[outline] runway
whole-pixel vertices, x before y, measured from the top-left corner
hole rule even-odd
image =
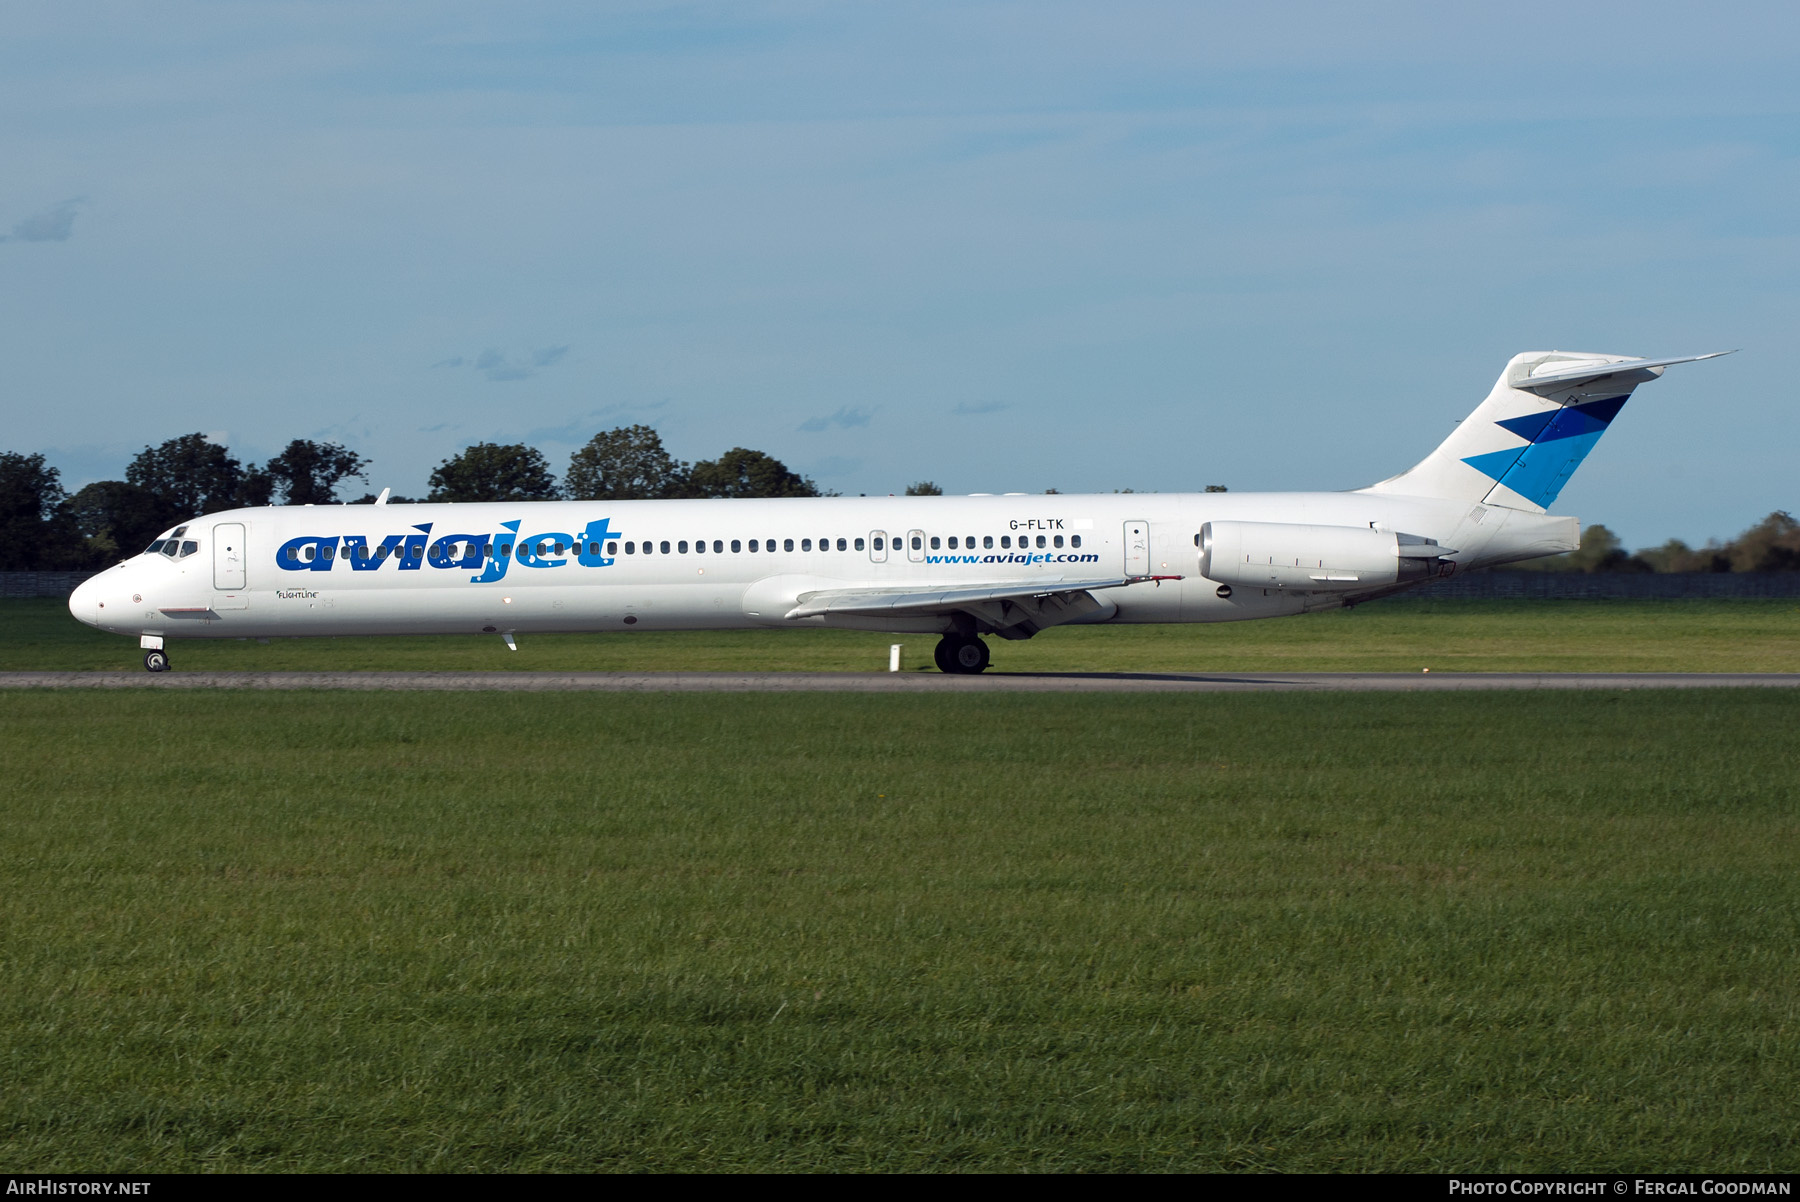
[[[960,677],[936,672],[864,673],[596,672],[129,672],[115,672],[0,672],[0,689],[225,689],[390,691],[623,692],[1065,693],[1262,692],[1376,692],[1742,688],[1800,688],[1800,673],[991,673]]]

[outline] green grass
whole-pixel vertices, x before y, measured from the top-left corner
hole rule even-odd
[[[1025,643],[991,639],[995,670],[1027,672],[1103,671],[1474,671],[1800,671],[1800,603],[1788,600],[1616,602],[1573,601],[1389,602],[1316,615],[1225,624],[1055,628]],[[934,637],[836,631],[767,631],[520,635],[518,652],[508,652],[497,636],[278,640],[266,645],[240,641],[171,641],[176,670],[575,670],[874,671],[886,669],[889,643],[903,641],[907,667],[928,669]],[[0,670],[141,670],[135,642],[76,624],[60,600],[0,601]]]
[[[1800,706],[1788,691],[1316,696],[932,696],[1,692],[0,903],[0,1159],[17,1171],[783,1169],[787,1170],[1800,1170],[1799,822]]]

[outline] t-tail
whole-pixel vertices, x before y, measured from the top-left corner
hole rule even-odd
[[[1725,351],[1683,357],[1652,359],[1573,352],[1530,352],[1514,356],[1484,402],[1433,452],[1410,470],[1369,487],[1365,492],[1441,498],[1538,514],[1544,514],[1638,385],[1660,377],[1666,367],[1732,353]]]

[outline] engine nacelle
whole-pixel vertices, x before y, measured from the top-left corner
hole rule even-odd
[[[1424,579],[1440,571],[1439,557],[1455,553],[1423,538],[1370,528],[1304,524],[1218,521],[1203,524],[1200,536],[1200,571],[1205,578],[1236,587],[1306,591],[1339,591],[1364,590]]]

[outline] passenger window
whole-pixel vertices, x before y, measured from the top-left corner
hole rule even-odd
[[[1002,536],[1000,540],[1002,549],[1010,549],[1012,544],[1010,536]]]
[[[836,540],[836,548],[839,552],[848,550],[848,544],[846,538],[840,537]],[[858,542],[860,548],[860,539]]]
[[[877,551],[881,551],[885,550],[883,538],[877,537],[872,540],[873,550]]]
[[[940,538],[937,536],[931,536],[929,542],[930,547],[932,550],[936,550],[940,549]]]
[[[607,554],[610,556],[617,556],[619,549],[619,543],[616,541],[609,541],[607,545]]]
[[[948,548],[954,550],[958,549],[958,539],[955,535],[948,538]]]
[[[994,540],[993,536],[983,536],[983,547],[986,549],[992,549],[994,545]]]
[[[1073,535],[1071,538],[1071,546],[1078,549],[1082,544],[1080,535]]]
[[[625,544],[625,552],[627,555],[631,555],[635,554],[635,543],[631,541],[627,541]]]
[[[670,553],[670,543],[666,540],[662,540],[659,545],[659,553],[666,555]]]
[[[304,548],[302,555],[303,559],[309,562],[315,560],[317,549],[314,545],[309,545]],[[169,549],[164,553],[173,555],[175,546],[174,540],[170,540]]]
[[[865,540],[859,537],[854,540],[854,549],[858,551],[863,551],[865,548]]]
[[[965,548],[972,550],[976,547],[976,540],[975,536],[968,536],[965,540]]]
[[[1036,535],[1036,545],[1040,550],[1046,546],[1046,539],[1044,535]]]
[[[1064,541],[1062,535],[1055,535],[1052,540],[1053,546],[1057,548],[1062,548]]]
[[[563,555],[566,549],[565,544],[558,540],[554,545],[555,554],[559,556]]]
[[[740,540],[731,540],[730,546],[732,553],[740,553],[742,549]],[[754,550],[754,542],[751,549]]]
[[[712,547],[712,551],[716,554],[723,553],[723,549],[724,545],[722,540],[713,540]]]
[[[911,549],[916,550],[922,549],[922,540],[920,536],[915,535],[911,537]]]
[[[678,551],[682,554],[687,554],[689,549],[687,540],[680,540],[678,543]]]
[[[790,539],[784,539],[784,550],[791,553],[794,549],[794,540]]]
[[[811,551],[812,547],[812,543],[810,539],[801,539],[801,547],[802,551]]]
[[[758,550],[758,540],[753,539],[748,541],[748,551],[755,554]]]

